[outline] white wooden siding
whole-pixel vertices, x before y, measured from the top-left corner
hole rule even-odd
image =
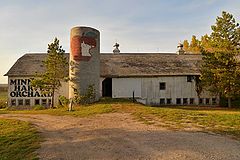
[[[163,76],[163,77],[141,78],[113,78],[112,80],[112,84],[113,98],[132,97],[132,92],[135,91],[135,97],[139,97],[143,100],[146,101],[146,104],[153,104],[159,105],[160,101],[160,98],[165,98],[165,103],[167,98],[171,98],[172,104],[176,104],[176,100],[177,98],[181,98],[181,103],[183,103],[183,98],[187,98],[189,104],[190,98],[194,98],[195,105],[196,104],[198,104],[198,97],[195,88],[195,82],[193,79],[192,82],[187,82],[187,76]],[[210,104],[211,102],[211,98],[215,98],[215,96],[213,96],[209,93],[205,91],[204,93],[203,91],[200,97],[205,99],[206,98],[210,98]],[[165,82],[166,84],[166,89],[164,90],[160,90],[159,82]]]
[[[134,92],[135,97],[141,97],[141,83],[142,79],[140,78],[113,78],[112,81],[112,94],[113,98],[119,98],[132,97],[133,95],[133,90]]]

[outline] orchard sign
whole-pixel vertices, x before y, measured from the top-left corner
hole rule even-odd
[[[10,97],[51,97],[50,94],[40,94],[42,93],[37,90],[34,90],[31,85],[31,80],[29,79],[10,79],[9,83],[10,87],[10,94],[9,92]]]

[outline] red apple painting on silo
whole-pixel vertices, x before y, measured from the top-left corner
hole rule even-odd
[[[77,35],[73,37],[72,36],[71,43],[71,51],[72,56],[75,61],[88,61],[90,60],[92,56],[91,49],[95,48],[96,46],[96,34],[92,32],[86,32],[88,33],[83,33],[83,35],[81,36]]]

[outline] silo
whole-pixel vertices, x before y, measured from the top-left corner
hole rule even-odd
[[[69,84],[69,98],[73,98],[77,92],[81,94],[79,95],[83,95],[87,93],[89,86],[93,86],[95,90],[95,99],[91,100],[96,102],[99,98],[99,94],[100,72],[100,32],[97,30],[93,28],[87,27],[75,27],[71,29],[70,42],[70,47],[69,72],[70,81]]]

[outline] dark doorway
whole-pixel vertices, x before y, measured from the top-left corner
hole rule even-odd
[[[112,78],[107,78],[103,80],[102,85],[102,97],[112,97]]]

